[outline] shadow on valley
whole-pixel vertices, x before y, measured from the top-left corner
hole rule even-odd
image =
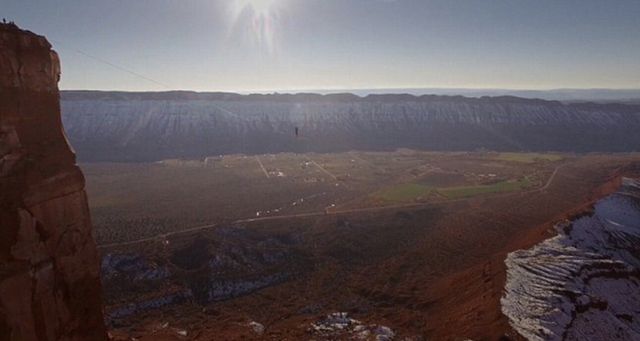
[[[251,226],[244,225],[222,226],[206,231],[144,242],[136,245],[135,250],[112,247],[102,253],[102,276],[105,289],[106,314],[108,325],[113,328],[124,327],[130,325],[149,312],[161,311],[182,305],[203,307],[207,311],[218,311],[216,303],[243,296],[270,287],[293,281],[308,288],[304,291],[293,291],[288,294],[299,303],[289,308],[303,315],[305,311],[313,311],[305,301],[314,300],[325,309],[333,304],[324,291],[332,287],[338,297],[347,287],[335,287],[346,283],[363,269],[373,267],[396,254],[424,232],[421,224],[437,220],[442,214],[438,208],[419,212],[402,212],[386,217],[376,216],[376,220],[343,218],[299,219],[274,223],[264,222]],[[385,306],[386,297],[361,291],[359,295],[366,295],[368,300]],[[366,310],[366,304],[351,309]],[[318,277],[330,276],[317,282]],[[323,283],[330,278],[332,283]]]

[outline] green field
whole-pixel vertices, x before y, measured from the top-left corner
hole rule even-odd
[[[562,160],[562,156],[557,154],[533,153],[520,153],[507,152],[503,153],[499,153],[496,159],[504,161],[517,162],[529,163],[533,163],[538,160],[557,161]]]
[[[517,182],[503,182],[490,185],[474,186],[464,186],[445,188],[439,189],[439,192],[450,198],[455,198],[471,196],[482,194],[498,193],[519,190],[529,187],[531,184],[529,180],[522,180]]]
[[[434,187],[419,184],[411,183],[403,184],[388,189],[381,192],[376,195],[378,197],[386,200],[397,201],[410,201],[426,193],[430,190],[434,189]]]
[[[382,199],[393,201],[399,201],[404,202],[411,201],[422,195],[427,193],[432,190],[436,190],[440,193],[449,198],[458,198],[484,194],[508,192],[524,189],[531,186],[531,183],[528,179],[515,182],[503,182],[489,185],[469,186],[441,187],[435,187],[412,183],[402,184],[379,192],[376,196]]]

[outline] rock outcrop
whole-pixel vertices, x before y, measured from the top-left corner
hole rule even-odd
[[[58,83],[60,72],[59,58],[45,38],[19,28],[12,24],[0,24],[0,300],[0,341],[107,340],[103,318],[98,255],[92,235],[83,175],[75,163],[75,155],[66,141],[61,122]]]
[[[62,92],[62,106],[63,122],[81,161],[152,161],[175,158],[202,158],[213,155],[238,153],[317,152],[337,152],[355,150],[385,151],[403,147],[430,150],[474,150],[481,148],[503,151],[530,151],[615,152],[640,150],[640,105],[584,103],[576,104],[504,96],[500,97],[467,98],[460,96],[371,95],[363,98],[350,94],[320,95],[316,94],[244,95],[226,93],[165,92],[159,93],[88,92]],[[299,127],[299,138],[295,134],[295,127]]]
[[[512,327],[529,341],[565,341],[590,340],[594,341],[619,340],[640,340],[640,312],[637,308],[640,297],[640,253],[638,247],[640,243],[640,181],[624,178],[618,191],[599,200],[594,206],[592,211],[574,219],[557,225],[558,235],[543,242],[530,249],[511,252],[505,261],[507,268],[507,279],[504,296],[501,300],[503,313],[508,317]]]

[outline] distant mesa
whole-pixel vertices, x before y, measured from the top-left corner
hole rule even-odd
[[[204,159],[209,156],[235,153],[260,154],[283,152],[342,152],[351,150],[388,151],[400,148],[447,151],[472,151],[480,149],[503,151],[620,152],[640,150],[640,105],[613,103],[566,103],[509,96],[470,98],[459,96],[449,96],[397,94],[374,94],[363,97],[352,94],[268,94],[202,93],[183,91],[157,92],[131,92],[63,91],[61,104],[64,124],[70,141],[76,150],[81,161],[111,161],[126,162],[186,158]],[[300,137],[295,140],[295,127],[299,127]]]

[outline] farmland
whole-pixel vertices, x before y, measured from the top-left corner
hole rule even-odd
[[[221,224],[244,219],[303,214],[344,209],[359,209],[372,206],[389,206],[398,203],[423,202],[438,202],[446,199],[511,192],[539,186],[551,172],[555,164],[510,162],[472,153],[437,153],[408,150],[394,152],[356,152],[333,154],[297,154],[289,153],[258,155],[233,155],[209,157],[203,160],[168,160],[152,163],[87,163],[81,165],[87,179],[87,187],[97,244],[107,244],[140,239],[205,225]]]
[[[466,197],[485,194],[500,193],[506,193],[518,190],[523,190],[529,188],[531,184],[530,180],[525,180],[506,182],[508,181],[485,185],[442,187],[434,187],[421,184],[409,183],[402,184],[385,190],[376,195],[380,198],[391,201],[407,202],[420,199],[425,195],[432,193],[449,198],[455,198]]]
[[[404,202],[413,200],[421,195],[426,193],[434,189],[434,187],[418,184],[409,183],[407,184],[401,184],[386,190],[379,193],[378,196],[383,199],[393,201],[399,201]]]
[[[446,188],[442,189],[441,192],[448,197],[453,198],[495,193],[504,193],[528,188],[532,184],[527,180],[521,180],[523,181],[503,182],[489,185],[473,186],[466,186]]]
[[[496,159],[504,161],[518,162],[529,163],[533,163],[537,161],[557,161],[562,160],[563,156],[559,154],[543,153],[522,153],[506,152],[501,153],[497,154]]]

